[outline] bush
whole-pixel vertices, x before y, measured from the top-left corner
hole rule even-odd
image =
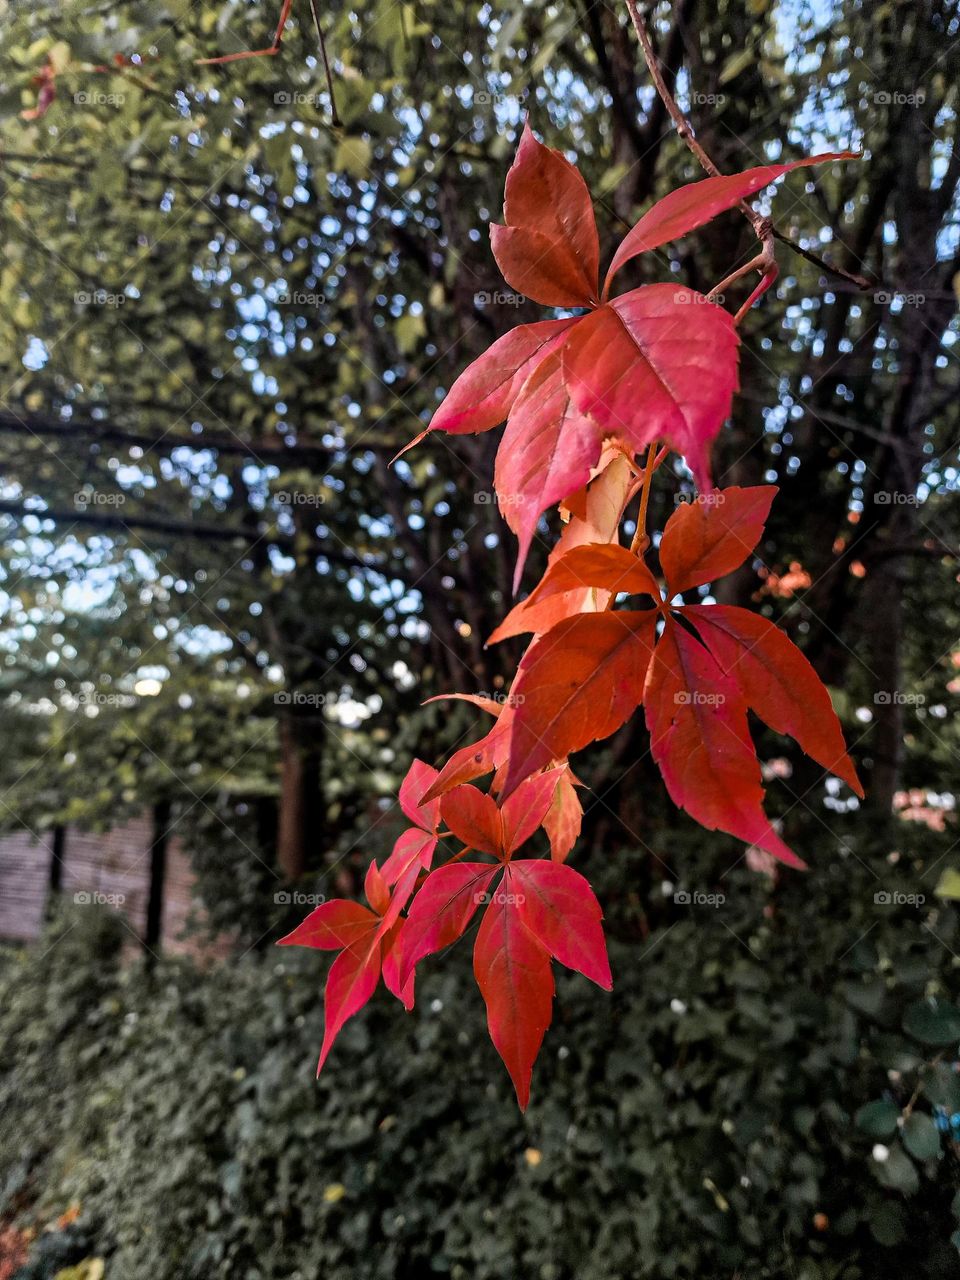
[[[21,1223],[48,1223],[75,1202],[80,1213],[66,1231],[40,1234],[21,1277],[41,1280],[85,1259],[104,1259],[106,1280],[371,1280],[447,1276],[475,1280],[596,1280],[728,1277],[842,1278],[958,1274],[951,1203],[956,1189],[957,1148],[937,1126],[960,1107],[954,1063],[960,1014],[947,997],[957,978],[958,929],[954,907],[935,898],[923,872],[939,858],[930,834],[893,864],[887,847],[819,850],[817,872],[770,885],[740,868],[720,879],[728,843],[702,839],[685,851],[674,836],[656,853],[685,871],[685,886],[726,900],[685,906],[656,890],[657,914],[640,916],[629,895],[609,912],[616,991],[607,997],[575,975],[559,975],[555,1019],[534,1074],[533,1103],[524,1118],[482,1025],[482,1007],[468,981],[466,947],[426,965],[412,1016],[382,994],[346,1029],[318,1083],[312,1074],[321,1037],[320,956],[303,952],[251,954],[201,973],[183,960],[148,969],[121,960],[119,930],[110,919],[64,919],[40,948],[5,956],[0,977],[1,1212]],[[651,859],[618,854],[592,873],[613,890],[650,871]],[[923,892],[924,904],[874,899]]]

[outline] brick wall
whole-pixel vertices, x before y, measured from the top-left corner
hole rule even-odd
[[[151,878],[152,814],[146,814],[102,833],[86,832],[69,826],[64,833],[60,872],[61,892],[68,902],[97,902],[121,913],[133,938],[144,939]],[[29,942],[41,933],[49,898],[54,841],[52,834],[36,835],[23,831],[0,835],[0,940]],[[161,949],[173,953],[198,950],[197,939],[183,936],[188,917],[201,911],[193,896],[194,879],[188,856],[175,834],[167,844],[161,932]],[[223,939],[212,944],[217,952],[226,950]]]

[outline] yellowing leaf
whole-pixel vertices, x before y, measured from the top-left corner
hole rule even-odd
[[[343,139],[338,145],[334,159],[334,167],[338,170],[342,170],[354,177],[363,177],[368,173],[372,151],[371,145],[367,140],[357,137],[349,137]]]

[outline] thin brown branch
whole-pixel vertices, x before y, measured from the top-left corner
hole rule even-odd
[[[328,58],[324,36],[319,16],[316,0],[310,0],[310,6],[318,39],[322,63],[324,70],[330,104],[331,118],[331,126],[340,127],[342,123],[337,109],[334,86],[330,64]]]
[[[874,287],[867,279],[831,265],[808,250],[802,248],[792,239],[776,229],[770,219],[763,217],[745,201],[739,201],[739,207],[763,245],[756,269],[762,272],[760,284],[737,314],[738,321],[775,280],[778,270],[775,257],[774,242],[779,241],[829,274],[836,275],[864,289]],[[721,172],[697,139],[689,121],[666,84],[644,19],[635,0],[625,0],[635,30],[649,71],[656,90],[680,136],[707,174],[721,177]]]
[[[82,446],[108,443],[141,447],[146,452],[161,448],[165,453],[181,447],[199,452],[208,450],[227,455],[241,455],[278,465],[287,461],[300,464],[313,462],[327,466],[331,457],[337,454],[350,452],[351,447],[348,441],[341,446],[328,446],[317,443],[298,443],[290,446],[282,440],[245,441],[239,437],[207,434],[184,436],[168,430],[157,435],[128,430],[106,422],[83,420],[62,421],[30,414],[5,413],[0,410],[0,433],[62,440]],[[356,447],[362,452],[388,454],[396,451],[396,441],[388,443],[365,440]]]

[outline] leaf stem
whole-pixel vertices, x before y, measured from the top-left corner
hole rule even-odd
[[[652,441],[649,447],[644,472],[636,529],[631,543],[630,550],[639,556],[645,551],[650,544],[650,540],[646,533],[646,527],[652,477],[658,465],[657,446],[657,441]]]

